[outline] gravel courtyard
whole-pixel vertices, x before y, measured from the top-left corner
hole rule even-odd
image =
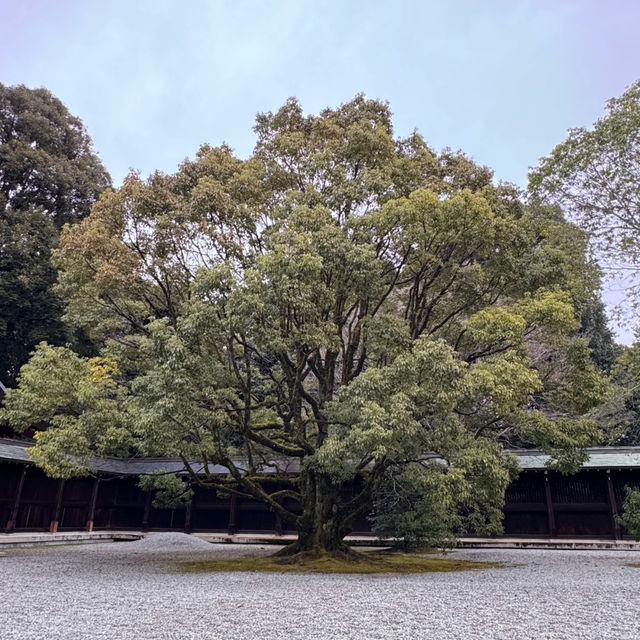
[[[193,537],[174,533],[154,534],[138,542],[8,550],[0,560],[0,635],[4,640],[73,639],[143,640],[150,639],[201,640],[352,639],[574,640],[636,640],[640,639],[640,570],[624,566],[629,562],[640,562],[640,554],[625,552],[548,551],[455,551],[457,557],[505,562],[510,567],[476,572],[409,575],[361,576],[236,573],[184,574],[176,572],[176,562],[230,554],[271,553],[273,548],[213,545]]]

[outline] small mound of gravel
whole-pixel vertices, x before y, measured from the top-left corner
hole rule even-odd
[[[179,532],[147,533],[144,538],[134,542],[127,543],[127,545],[132,545],[132,550],[137,551],[162,552],[181,551],[212,550],[212,544],[198,537]]]

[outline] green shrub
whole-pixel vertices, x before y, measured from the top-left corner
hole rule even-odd
[[[640,491],[627,486],[626,491],[626,497],[623,506],[623,512],[620,521],[628,533],[636,540],[640,540]]]

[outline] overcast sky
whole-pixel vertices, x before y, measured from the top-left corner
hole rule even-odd
[[[588,125],[603,113],[605,100],[620,93],[640,75],[640,0],[578,0],[376,1],[351,2],[168,0],[0,0],[0,83],[50,88],[85,123],[96,149],[117,185],[131,167],[146,174],[158,169],[171,172],[204,142],[230,144],[241,157],[250,154],[254,142],[253,123],[256,112],[276,109],[290,96],[297,96],[308,113],[346,101],[359,92],[391,102],[396,133],[402,136],[417,128],[433,148],[457,147],[495,170],[496,178],[525,186],[527,170],[564,138],[569,127]]]

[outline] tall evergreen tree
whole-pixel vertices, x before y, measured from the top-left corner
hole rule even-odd
[[[91,141],[81,121],[70,114],[62,102],[45,89],[32,90],[23,86],[9,87],[0,84],[0,378],[7,384],[12,384],[21,365],[25,363],[30,352],[39,341],[45,340],[52,344],[64,344],[69,338],[61,319],[63,304],[52,290],[57,275],[50,264],[51,249],[57,246],[59,231],[65,223],[77,221],[88,215],[100,192],[111,183],[109,176],[93,149]]]

